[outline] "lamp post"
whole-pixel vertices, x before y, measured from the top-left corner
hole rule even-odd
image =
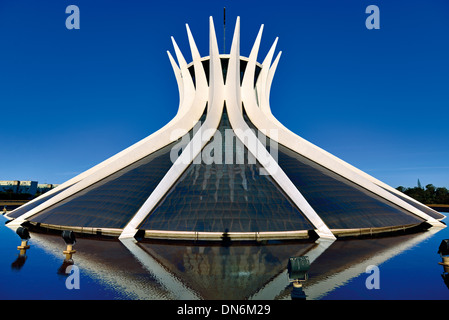
[[[29,230],[23,227],[20,227],[16,230],[17,236],[18,234],[21,239],[21,245],[16,248],[19,250],[20,250],[20,255],[23,255],[27,252],[25,251],[31,247],[28,245],[28,241],[30,238]]]

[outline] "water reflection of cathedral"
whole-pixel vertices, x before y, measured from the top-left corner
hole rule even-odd
[[[77,253],[73,255],[74,264],[92,277],[134,299],[179,299],[236,300],[253,299],[258,300],[291,299],[293,287],[289,280],[287,264],[290,257],[307,256],[310,262],[307,280],[301,285],[307,299],[319,299],[351,279],[363,273],[368,265],[378,265],[423,241],[442,229],[435,228],[429,231],[401,236],[367,239],[362,240],[326,241],[253,245],[233,244],[229,246],[192,243],[172,243],[128,242],[81,239],[76,243]],[[36,245],[63,260],[60,237],[41,234],[32,234],[31,246]]]

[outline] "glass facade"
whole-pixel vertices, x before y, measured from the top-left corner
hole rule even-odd
[[[261,165],[255,161],[248,160],[248,151],[242,144],[240,149],[234,141],[225,140],[225,130],[231,128],[225,108],[219,127],[219,131],[222,141],[210,141],[203,149],[203,159],[198,158],[191,164],[172,188],[141,225],[139,229],[155,230],[221,232],[251,232],[276,231],[309,230],[314,228],[290,200],[269,176],[260,174]],[[210,152],[214,155],[217,149],[207,149],[212,143],[221,149],[221,160],[207,165],[204,160],[204,154]],[[244,152],[244,163],[238,165],[235,160],[231,165],[225,162],[226,152]]]
[[[436,212],[425,205],[420,203],[417,203],[403,196],[393,193],[390,191],[386,189],[385,190],[400,198],[409,204],[424,212],[430,216],[436,219],[441,219],[445,217],[445,216],[437,212]]]
[[[314,228],[300,210],[270,176],[264,174],[264,169],[234,134],[225,107],[218,129],[214,136],[138,228],[146,230],[214,232],[272,232],[310,230]],[[260,132],[255,132],[270,153],[275,154],[281,168],[330,229],[352,229],[385,227],[418,224],[424,220],[381,197],[280,144],[270,145],[270,139],[263,139]],[[173,150],[180,146],[180,139],[40,212],[28,219],[33,222],[57,225],[99,228],[124,228],[150,195],[171,167]],[[17,217],[52,197],[44,195],[40,200],[13,213],[11,217]],[[251,128],[255,128],[244,113],[245,120]],[[202,114],[201,123],[205,120],[206,114]],[[193,130],[187,134],[192,139]]]
[[[40,213],[30,218],[30,221],[49,224],[84,227],[123,228],[138,210],[156,187],[173,164],[170,155],[172,148],[182,140],[180,139],[96,183],[58,203],[44,210]],[[201,120],[205,120],[204,114]],[[186,134],[192,135],[192,131]]]
[[[9,213],[7,217],[16,218],[29,211],[46,201],[50,199],[68,188],[69,187],[66,187],[52,194],[43,194],[39,197],[40,198],[32,203],[31,203],[23,205],[15,210],[16,211]]]
[[[370,228],[380,227],[397,226],[422,223],[424,220],[382,198],[341,176],[279,144],[277,148],[278,164],[321,218],[330,229]],[[244,117],[250,128],[255,128],[245,113]],[[267,140],[267,149],[270,150],[269,138]]]

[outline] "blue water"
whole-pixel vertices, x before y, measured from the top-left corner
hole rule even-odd
[[[65,247],[63,240],[61,238],[61,257],[51,255],[43,249],[37,246],[33,246],[33,239],[30,240],[31,249],[27,250],[25,262],[21,268],[17,269],[12,267],[13,262],[17,260],[19,253],[17,246],[21,244],[20,238],[11,230],[4,225],[6,218],[2,217],[0,219],[0,290],[0,299],[46,299],[50,300],[57,299],[113,299],[122,298],[121,293],[115,291],[92,277],[83,275],[79,290],[74,289],[68,290],[66,287],[66,282],[67,276],[58,274],[58,270],[62,265],[64,258],[62,251]]]
[[[155,243],[143,244],[136,253],[118,241],[104,241],[79,239],[75,246],[74,263],[79,269],[79,289],[67,289],[67,280],[74,275],[57,273],[63,263],[65,244],[59,236],[40,235],[32,233],[29,243],[31,247],[26,253],[26,259],[21,267],[12,267],[19,255],[20,238],[3,223],[7,220],[1,215],[0,220],[0,300],[19,299],[73,300],[78,299],[150,299],[249,299],[257,297],[262,291],[264,299],[290,300],[292,288],[284,274],[289,256],[300,255],[304,252],[310,253],[310,244],[282,244],[251,246],[232,246],[228,247]],[[449,290],[442,278],[443,267],[437,263],[442,260],[437,252],[441,240],[449,238],[449,227],[432,234],[428,233],[368,240],[337,240],[310,265],[309,278],[304,284],[304,292],[308,299],[340,300],[369,299],[398,299],[402,300],[419,299],[449,299]],[[379,289],[368,289],[366,283],[369,273],[365,273],[366,265],[374,263],[378,268]],[[403,244],[411,240],[415,242],[402,248]]]
[[[437,253],[439,245],[443,239],[449,239],[449,228],[445,228],[431,237],[379,265],[380,281],[380,289],[366,289],[365,281],[370,274],[366,273],[360,275],[341,287],[337,288],[323,298],[326,299],[361,299],[368,300],[376,299],[415,300],[449,300],[449,289],[444,282],[442,277],[443,271],[443,267],[437,263],[441,261],[440,257]]]

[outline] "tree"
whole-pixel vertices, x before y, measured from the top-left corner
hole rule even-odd
[[[435,187],[431,184],[427,184],[429,185],[426,185],[424,193],[424,203],[428,204],[432,204],[435,203]]]
[[[444,187],[440,187],[435,190],[435,203],[438,204],[449,204],[449,191],[448,189]]]
[[[449,204],[449,191],[447,188],[443,187],[436,188],[433,184],[427,184],[423,189],[418,178],[418,186],[411,188],[406,188],[402,186],[397,187],[396,189],[401,192],[416,200],[425,204]]]

